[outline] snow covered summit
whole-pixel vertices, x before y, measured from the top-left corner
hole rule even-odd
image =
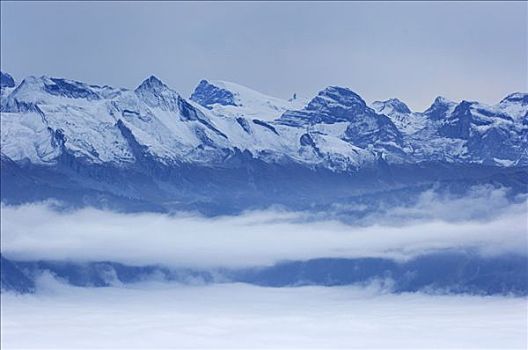
[[[15,86],[15,82],[13,78],[8,73],[0,72],[0,88],[9,87],[13,87]]]
[[[188,101],[155,76],[150,76],[133,91],[44,76],[26,78],[17,86],[7,73],[2,73],[1,115],[2,137],[2,154],[14,161],[53,166],[65,157],[89,164],[109,164],[120,167],[134,166],[139,162],[169,166],[177,164],[198,164],[216,166],[229,163],[241,153],[269,164],[297,164],[308,167],[320,167],[335,171],[348,171],[375,164],[381,154],[388,163],[407,164],[436,161],[465,164],[487,164],[497,166],[528,165],[527,147],[528,107],[527,94],[513,93],[494,106],[465,101],[457,103],[438,97],[426,112],[413,112],[403,102],[396,99],[374,102],[371,107],[356,93],[347,88],[333,86],[325,88],[309,101],[301,99],[284,100],[266,95],[235,83],[201,80]]]
[[[191,95],[190,99],[211,110],[216,114],[224,116],[254,118],[267,121],[272,121],[288,110],[302,108],[306,102],[304,99],[297,99],[288,101],[266,95],[259,92],[238,84],[224,81],[212,81],[202,80]]]

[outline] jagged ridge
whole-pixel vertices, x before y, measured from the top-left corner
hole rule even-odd
[[[234,83],[201,81],[188,101],[153,75],[132,91],[43,76],[26,78],[17,86],[8,74],[2,73],[2,153],[16,162],[53,165],[65,154],[88,163],[126,167],[137,163],[137,145],[142,148],[142,156],[164,165],[187,163],[215,165],[224,164],[239,151],[248,152],[252,158],[271,164],[298,164],[309,167],[321,167],[333,171],[350,172],[362,167],[375,166],[380,158],[395,164],[413,164],[430,161],[441,161],[464,164],[486,164],[498,166],[527,165],[528,94],[513,93],[494,106],[466,101],[455,103],[438,96],[429,109],[421,113],[413,112],[401,100],[376,101],[370,106],[352,90],[340,87],[327,87],[306,103],[301,99],[286,101],[270,97]],[[131,138],[138,144],[131,145]]]

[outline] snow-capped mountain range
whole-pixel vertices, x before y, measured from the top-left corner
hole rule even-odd
[[[144,210],[151,211],[196,210],[209,215],[227,214],[277,205],[295,210],[329,211],[348,219],[364,215],[382,202],[404,204],[416,199],[425,189],[442,188],[447,192],[467,191],[472,186],[488,185],[509,187],[513,195],[527,192],[528,93],[513,93],[494,106],[465,101],[458,103],[438,97],[425,112],[413,112],[400,100],[375,101],[370,107],[358,94],[347,88],[333,86],[325,88],[310,100],[295,97],[289,100],[274,98],[233,83],[201,80],[188,100],[153,75],[133,90],[92,85],[60,78],[30,77],[18,82],[5,72],[1,74],[1,201],[13,204],[55,199],[66,205],[108,207],[127,211]]]
[[[438,198],[468,194],[470,199],[483,187],[502,187],[497,191],[490,191],[490,201],[504,211],[504,201],[523,202],[528,192],[528,94],[511,94],[494,106],[464,101],[456,103],[440,97],[424,112],[413,112],[402,102],[396,99],[375,102],[370,106],[356,93],[344,87],[326,87],[309,101],[294,97],[288,101],[270,97],[234,83],[201,81],[188,100],[156,78],[150,76],[134,90],[120,89],[49,77],[28,77],[19,83],[3,72],[0,76],[1,155],[0,190],[2,206],[45,201],[54,208],[94,207],[125,212],[194,212],[214,216],[264,209],[293,210],[311,214],[304,219],[338,220],[360,224],[372,220],[371,213],[380,212],[398,224],[398,210],[418,219],[424,214],[411,203],[433,202]],[[139,266],[110,261],[40,260],[12,260],[0,254],[2,289],[25,293],[36,291],[36,277],[45,271],[74,286],[105,286],[155,280],[177,281],[181,283],[227,281],[277,287],[295,285],[344,285],[390,279],[393,292],[448,291],[462,293],[526,295],[526,258],[517,256],[482,256],[461,250],[463,246],[448,250],[439,248],[408,260],[399,261],[377,257],[355,258],[320,258],[303,261],[285,261],[269,266],[207,270],[165,267],[159,264]],[[257,222],[270,222],[272,229],[282,229],[271,215],[264,215]],[[175,234],[189,230],[195,225],[187,225],[168,229]],[[455,212],[460,206],[478,202],[460,200],[452,207]],[[475,214],[488,212],[477,207]],[[255,219],[242,219],[252,225]]]
[[[322,167],[339,172],[348,172],[377,163],[381,158],[388,163],[402,164],[435,161],[468,164],[472,163],[505,166],[528,165],[528,93],[513,93],[495,105],[464,101],[457,103],[438,97],[425,112],[413,112],[402,102],[396,99],[375,102],[370,106],[358,95],[348,88],[328,86],[310,100],[292,99],[288,101],[268,96],[234,83],[202,80],[187,100],[154,76],[149,77],[134,90],[91,85],[71,80],[47,77],[29,77],[17,84],[9,74],[1,73],[1,149],[3,156],[17,162],[53,166],[58,158],[66,154],[88,164],[106,164],[125,168],[141,159],[147,158],[164,165],[192,163],[217,166],[241,152],[252,158],[275,164],[293,163],[314,167]]]

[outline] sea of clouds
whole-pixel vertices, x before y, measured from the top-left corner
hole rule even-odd
[[[161,348],[280,348],[284,349],[305,348],[387,348],[416,349],[463,348],[526,349],[528,323],[526,298],[488,297],[463,295],[389,294],[373,285],[368,287],[316,287],[274,288],[237,284],[217,284],[198,286],[153,283],[103,288],[77,288],[60,284],[49,276],[41,276],[40,293],[33,295],[17,295],[9,293],[2,295],[2,349],[33,348],[71,349],[80,348],[140,348],[144,349]]]
[[[368,285],[340,287],[293,287],[275,288],[229,283],[198,285],[154,281],[100,288],[72,287],[44,271],[37,279],[37,293],[21,295],[13,292],[2,293],[1,302],[1,349],[22,348],[293,348],[528,348],[528,310],[526,297],[427,294],[421,293],[391,294],[382,280]],[[381,208],[353,222],[331,220],[323,213],[292,212],[274,209],[250,212],[235,216],[207,217],[193,213],[120,213],[90,208],[74,210],[57,210],[56,203],[41,203],[18,206],[1,206],[2,255],[15,260],[111,261],[134,265],[161,264],[173,267],[193,267],[202,268],[263,266],[286,260],[303,260],[322,257],[385,257],[403,260],[438,250],[470,249],[484,255],[527,254],[527,202],[525,197],[512,198],[507,189],[485,186],[475,188],[461,196],[425,191],[413,205]]]

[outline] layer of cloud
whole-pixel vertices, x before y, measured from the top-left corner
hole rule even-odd
[[[526,299],[520,298],[460,296],[434,296],[419,294],[384,294],[373,288],[337,287],[267,288],[235,284],[223,284],[195,287],[160,284],[139,285],[126,288],[76,288],[57,285],[53,280],[40,281],[47,287],[47,291],[34,295],[18,296],[14,294],[2,294],[2,348],[129,348],[403,348],[501,348],[514,348],[525,349],[527,345],[527,320]]]
[[[384,257],[404,259],[436,250],[453,249],[473,249],[485,254],[527,254],[527,205],[525,201],[515,204],[505,201],[505,191],[478,189],[463,199],[441,197],[425,193],[415,207],[393,208],[388,212],[370,216],[370,225],[355,226],[336,221],[306,220],[306,214],[274,211],[251,212],[242,215],[211,218],[188,214],[166,215],[150,213],[130,214],[116,213],[89,208],[70,212],[58,212],[43,203],[16,207],[2,206],[2,254],[13,259],[49,259],[83,261],[105,260],[135,265],[160,264],[177,267],[242,267],[272,264],[284,260],[303,260],[322,257]],[[476,210],[485,214],[477,219],[472,213]],[[451,219],[450,211],[457,220]],[[464,216],[464,212],[472,214]]]
[[[477,221],[492,220],[501,215],[518,211],[526,213],[528,219],[527,194],[511,195],[509,188],[480,185],[471,188],[462,194],[457,194],[447,191],[441,191],[434,188],[423,192],[418,196],[417,200],[410,205],[404,206],[389,206],[384,203],[362,221],[367,224],[378,222],[393,225],[401,223],[418,222],[437,220],[452,222]]]

